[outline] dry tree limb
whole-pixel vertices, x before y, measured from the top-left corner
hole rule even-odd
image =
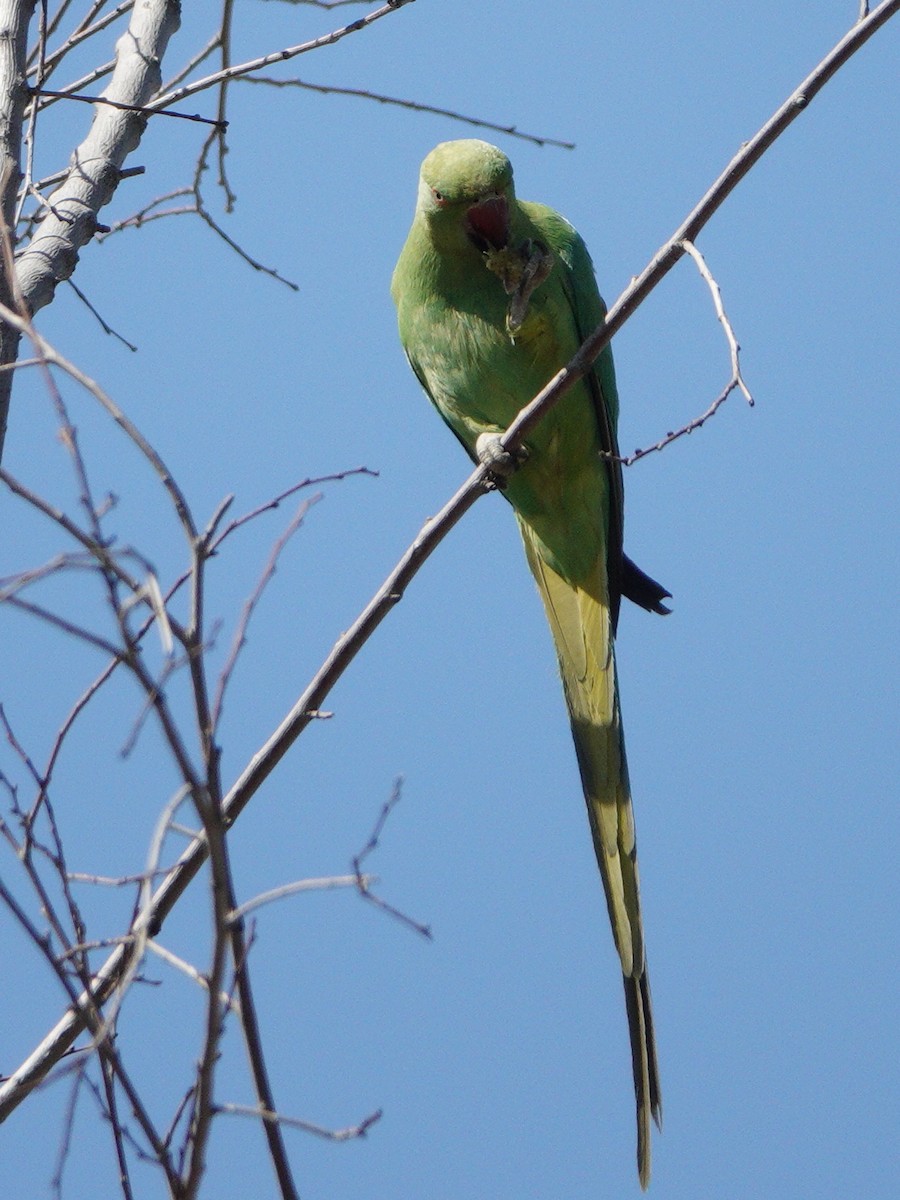
[[[165,116],[215,127],[219,131],[223,132],[228,123],[220,118],[211,118],[198,114],[190,114],[171,109],[152,108],[144,104],[130,103],[114,99],[101,95],[88,95],[76,90],[62,90],[58,91],[41,87],[35,87],[30,90],[33,96],[51,99],[62,99],[94,105],[105,105],[123,112],[130,112],[143,115]]]
[[[146,949],[156,955],[160,960],[187,977],[205,991],[209,991],[209,981],[207,975],[191,964],[162,945],[156,939],[149,939],[146,944]],[[225,1011],[231,1011],[240,1014],[240,1005],[228,992],[224,991],[220,995],[220,1000]]]
[[[255,909],[291,896],[314,891],[347,888],[369,887],[378,881],[377,876],[353,874],[351,875],[301,879],[266,891],[241,904],[232,915],[232,919],[241,919]]]
[[[754,400],[743,378],[740,365],[740,348],[730,322],[724,309],[720,288],[699,251],[689,239],[683,239],[681,246],[693,259],[701,276],[707,284],[712,297],[717,317],[723,328],[729,347],[732,369],[732,377],[727,386],[729,391],[738,387],[752,408]]]
[[[124,0],[111,10],[96,20],[93,19],[103,6],[105,0],[95,0],[88,12],[73,31],[66,36],[66,40],[54,51],[48,53],[40,43],[29,53],[29,77],[41,72],[46,79],[69,52],[82,42],[106,28],[117,20],[133,7],[133,0]],[[54,18],[48,23],[45,38],[52,37],[58,27],[63,11],[62,6]]]
[[[389,106],[404,108],[413,111],[446,117],[458,123],[503,134],[541,146],[550,146],[570,150],[575,149],[575,143],[546,136],[528,133],[520,130],[514,125],[506,125],[467,115],[458,111],[416,101],[391,96],[365,89],[316,84],[298,79],[281,79],[251,75],[240,78],[240,83],[265,85],[276,88],[297,88],[325,95],[334,95],[361,98]]]
[[[303,501],[284,531],[271,550],[268,560],[253,592],[244,605],[234,634],[230,651],[220,673],[212,706],[210,719],[213,732],[219,727],[226,692],[241,652],[246,643],[249,624],[267,586],[273,577],[277,568],[278,559],[290,540],[300,527],[310,508],[321,499],[321,492]]]
[[[676,430],[668,432],[654,444],[636,450],[631,454],[623,457],[604,453],[605,458],[620,462],[624,466],[630,466],[649,454],[660,451],[676,440],[702,427],[722,406],[735,389],[740,389],[751,408],[755,402],[743,378],[740,363],[740,347],[729,319],[725,311],[719,286],[701,254],[691,241],[683,239],[680,244],[685,253],[691,257],[710,291],[717,317],[723,329],[729,349],[732,371],[731,378],[705,411]]]
[[[337,1130],[327,1128],[304,1120],[283,1115],[276,1112],[254,1108],[250,1106],[230,1103],[221,1103],[216,1106],[216,1111],[223,1114],[238,1115],[256,1117],[267,1123],[276,1124],[297,1129],[331,1141],[347,1141],[365,1136],[371,1126],[381,1119],[383,1114],[380,1109],[371,1114],[357,1125]]]
[[[178,103],[190,96],[271,66],[338,42],[348,35],[358,32],[380,19],[414,2],[414,0],[389,0],[385,4],[362,17],[326,34],[296,45],[263,55],[243,63],[231,65],[202,78],[175,88],[152,101],[147,107],[151,111]]]
[[[353,858],[352,865],[355,873],[354,878],[359,894],[382,911],[394,918],[428,939],[433,938],[430,926],[417,921],[401,911],[371,891],[371,877],[362,875],[361,866],[365,859],[378,848],[383,831],[390,814],[399,802],[401,795],[403,779],[399,776],[395,781],[389,798],[382,806],[372,831],[363,849]]]
[[[695,242],[698,234],[745,176],[795,119],[801,114],[830,79],[872,35],[900,10],[900,0],[882,0],[881,4],[845,34],[750,140],[744,143],[723,171],[669,239],[663,244],[640,274],[636,276],[608,311],[605,321],[588,337],[571,361],[553,377],[530,403],[523,408],[501,438],[502,449],[513,452],[543,417],[590,368],[601,351],[685,253],[684,242]]]

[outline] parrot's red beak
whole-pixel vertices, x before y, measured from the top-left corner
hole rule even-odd
[[[467,209],[467,217],[470,235],[479,249],[503,249],[507,244],[509,237],[509,217],[507,199],[501,195],[492,195]]]

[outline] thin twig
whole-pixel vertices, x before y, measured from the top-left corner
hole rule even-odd
[[[186,114],[179,111],[154,105],[133,104],[115,100],[102,96],[85,94],[81,92],[68,90],[58,91],[37,87],[30,89],[32,95],[80,102],[91,104],[102,104],[118,110],[149,116],[165,116],[213,126],[217,131],[224,132],[228,124],[216,118],[205,117],[199,114]]]
[[[45,78],[51,73],[68,52],[81,42],[101,31],[133,7],[133,0],[125,0],[94,23],[93,18],[103,6],[106,0],[95,0],[88,14],[81,22],[78,28],[68,35],[65,42],[54,52],[47,54],[43,64]],[[48,28],[48,35],[53,35],[61,13],[58,13],[55,21],[51,22]],[[35,73],[36,67],[30,67],[29,75]]]
[[[743,379],[740,364],[740,348],[729,320],[724,309],[720,288],[699,251],[689,239],[682,239],[681,247],[692,257],[702,277],[707,284],[711,294],[718,320],[722,324],[729,347],[732,369],[732,385],[740,389],[750,406],[754,406],[754,400]]]
[[[98,649],[118,661],[124,657],[122,651],[107,639],[63,616],[41,605],[16,595],[8,595],[3,599],[11,606],[29,614],[64,633]]]
[[[168,92],[152,102],[150,107],[168,108],[197,93],[242,76],[338,42],[350,34],[358,32],[380,19],[399,10],[415,0],[390,0],[386,4],[362,17],[334,31],[303,43],[264,55],[240,64],[236,64]]]
[[[360,875],[358,872],[352,875],[304,879],[276,887],[258,895],[240,905],[232,915],[232,919],[239,919],[258,908],[293,895],[315,891],[354,887],[368,888],[378,881],[378,877],[371,875]]]
[[[297,1118],[290,1117],[268,1110],[263,1110],[246,1105],[224,1103],[216,1105],[216,1111],[223,1114],[253,1117],[260,1119],[265,1123],[291,1127],[331,1141],[343,1142],[365,1136],[369,1130],[383,1115],[382,1110],[377,1110],[355,1126],[336,1130],[325,1127]]]
[[[230,237],[204,206],[198,205],[194,210],[204,223],[242,259],[253,269],[267,275],[296,292],[300,291],[300,285],[284,276],[275,268],[266,266],[251,256],[240,244]]]
[[[514,125],[506,125],[467,115],[458,111],[407,99],[395,97],[365,89],[316,84],[298,79],[280,79],[250,75],[240,77],[240,83],[265,85],[277,88],[298,88],[326,95],[336,95],[361,98],[389,106],[404,108],[412,111],[442,116],[459,123],[500,133],[541,146],[552,146],[569,150],[575,149],[575,143],[546,136],[531,134],[520,130]]]
[[[84,1076],[84,1063],[75,1072],[62,1120],[62,1131],[53,1174],[50,1183],[53,1194],[60,1200],[62,1196],[62,1182],[63,1174],[72,1144],[76,1111],[79,1094]]]
[[[415,920],[372,892],[367,876],[362,875],[361,866],[365,859],[378,848],[380,839],[389,816],[398,803],[401,797],[403,779],[399,776],[395,781],[389,798],[383,805],[371,834],[364,847],[352,860],[356,884],[360,895],[380,909],[426,938],[430,940],[433,936],[430,927]]]
[[[215,135],[217,150],[218,176],[217,182],[224,195],[224,208],[226,213],[232,213],[236,199],[229,182],[225,162],[228,151],[225,138],[228,123],[226,119],[229,80],[225,79],[220,86],[217,109],[218,125]],[[221,21],[218,37],[221,54],[221,65],[223,72],[232,65],[231,52],[231,41],[234,0],[222,0]]]
[[[246,940],[243,919],[231,920],[230,928],[232,953],[236,972],[236,984],[240,1006],[240,1021],[257,1096],[259,1114],[275,1114],[277,1110],[263,1048],[263,1042],[250,978],[248,957],[249,947]],[[300,1200],[292,1174],[280,1122],[263,1117],[263,1128],[270,1157],[283,1200]],[[232,910],[237,911],[232,892]]]
[[[81,93],[84,88],[113,73],[117,64],[114,59],[93,68],[84,75],[74,81],[61,91],[60,96],[46,96],[41,102],[38,107],[42,109],[48,108],[63,99],[67,98],[70,93]]]
[[[133,1194],[127,1155],[125,1148],[122,1123],[119,1117],[115,1086],[116,1082],[114,1069],[108,1056],[100,1055],[100,1066],[106,1101],[106,1113],[112,1134],[118,1168],[119,1182],[124,1200],[133,1200]]]
[[[211,551],[217,551],[226,538],[247,523],[267,512],[276,510],[284,501],[297,493],[312,486],[318,487],[330,482],[339,482],[354,476],[366,476],[372,478],[379,478],[379,472],[363,466],[318,476],[308,477],[292,485],[271,499],[232,520],[221,533],[219,533],[211,543]]]
[[[636,450],[628,456],[606,454],[604,457],[620,462],[623,466],[630,466],[649,454],[660,451],[678,439],[689,434],[702,427],[718,411],[735,389],[740,389],[750,406],[754,406],[754,400],[743,378],[740,363],[740,347],[724,308],[720,288],[699,251],[690,240],[683,239],[679,245],[693,260],[710,291],[718,319],[722,326],[729,348],[732,371],[729,381],[704,412],[674,431],[669,431],[654,444]]]
[[[132,352],[137,352],[138,347],[129,341],[108,324],[82,290],[69,278],[67,282],[81,302],[85,305],[100,325],[104,333],[117,339]]]
[[[214,731],[219,726],[225,696],[241,652],[246,643],[249,624],[267,586],[275,573],[280,556],[290,540],[300,527],[310,507],[321,499],[321,494],[316,494],[302,502],[281,536],[276,541],[253,592],[244,605],[236,627],[230,651],[220,673],[211,712],[211,723]]]
[[[112,887],[117,888],[145,882],[148,878],[148,872],[142,872],[114,877],[85,872],[77,872],[71,871],[66,874],[69,881],[97,886]],[[159,868],[149,876],[150,880],[165,873],[165,868]]]
[[[196,529],[187,500],[160,455],[132,421],[100,386],[97,382],[57,351],[36,329],[30,319],[4,305],[0,305],[0,316],[29,337],[43,364],[56,366],[88,392],[101,406],[138,449],[156,473],[166,490],[182,525],[189,543],[196,537]],[[57,512],[44,503],[43,510],[58,521]],[[68,527],[66,531],[84,543],[84,536]],[[38,502],[29,495],[22,497],[39,507]],[[94,553],[94,547],[88,544],[88,548]]]
[[[147,950],[153,953],[168,965],[185,975],[205,991],[209,991],[209,981],[207,975],[201,972],[191,964],[163,946],[157,941],[152,939],[147,941]],[[232,1011],[240,1015],[240,1006],[238,1001],[223,990],[220,994],[220,999],[226,1011]]]

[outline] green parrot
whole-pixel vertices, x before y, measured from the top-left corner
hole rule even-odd
[[[637,1109],[639,1179],[646,1188],[650,1174],[650,1118],[661,1121],[660,1092],[641,916],[634,825],[617,687],[614,640],[621,596],[662,614],[668,592],[638,569],[623,553],[622,470],[601,452],[617,453],[618,401],[611,350],[604,350],[589,373],[549,412],[515,457],[504,452],[498,439],[519,411],[572,356],[605,314],[587,248],[573,226],[548,206],[516,200],[510,161],[501,150],[480,140],[468,139],[440,143],[422,163],[415,217],[391,281],[402,344],[415,374],[439,412],[474,460],[487,463],[515,512],[528,562],[544,604],[557,652],[594,845],[624,979]]]

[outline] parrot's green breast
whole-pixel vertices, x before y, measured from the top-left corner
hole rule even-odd
[[[513,335],[507,328],[509,299],[498,275],[489,269],[482,255],[471,255],[465,272],[438,271],[420,295],[398,294],[402,338],[411,363],[441,414],[473,456],[479,434],[503,432],[521,409],[575,353],[580,343],[558,265],[531,297],[525,319]],[[599,455],[596,415],[588,388],[579,382],[526,439],[527,460],[508,482],[505,494],[520,515],[534,530],[547,550],[549,559],[567,577],[580,578],[591,568],[606,541],[607,473]]]

